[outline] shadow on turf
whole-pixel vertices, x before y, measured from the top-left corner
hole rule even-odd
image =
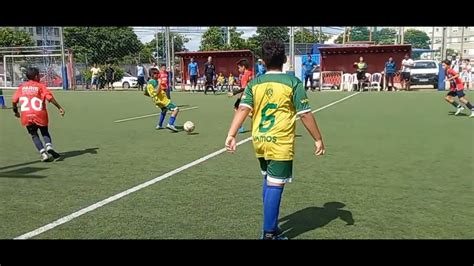
[[[330,223],[330,222],[339,218],[344,221],[348,225],[353,225],[355,222],[352,213],[347,210],[341,210],[346,204],[339,202],[327,202],[321,207],[308,207],[280,219],[279,222],[282,223],[280,227],[284,233],[285,236],[291,239],[296,237],[302,234],[325,226]]]
[[[61,158],[56,161],[62,161],[68,158],[84,155],[82,154],[97,154],[98,147],[95,148],[88,148],[88,149],[72,151],[61,153]]]
[[[456,116],[468,116],[468,115],[464,113],[461,113]],[[451,111],[450,110],[449,115],[454,115],[455,113],[455,111]]]
[[[98,147],[94,148],[87,148],[89,149],[71,151],[60,153],[61,154],[61,158],[56,161],[62,161],[68,158],[79,156],[85,154],[97,154]],[[36,163],[41,163],[41,161],[39,160],[34,160],[36,161],[31,161],[29,162],[12,165],[1,167],[0,166],[0,170],[5,170],[11,168],[19,167],[28,165]],[[4,173],[0,173],[0,176],[4,174],[5,173],[9,173],[7,172],[2,172]],[[47,169],[45,168],[39,168],[42,169]],[[9,171],[9,172],[13,172],[14,171]],[[30,177],[32,176],[27,176]]]
[[[0,172],[0,178],[44,178],[47,176],[39,175],[31,175],[31,173],[35,173],[42,170],[48,169],[49,168],[29,167],[24,167],[17,169],[13,170],[4,172]]]

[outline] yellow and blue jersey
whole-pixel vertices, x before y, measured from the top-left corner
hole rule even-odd
[[[293,160],[295,135],[296,115],[311,111],[308,99],[302,81],[293,76],[279,72],[267,72],[265,75],[258,77],[250,82],[246,88],[240,106],[245,106],[253,110],[252,123],[252,135],[254,148],[257,158],[263,158],[266,160],[284,161]]]
[[[156,106],[160,108],[167,108],[167,107],[171,102],[171,101],[167,96],[164,90],[162,90],[158,93],[157,89],[158,85],[159,84],[157,80],[151,79],[148,83],[146,88],[149,95],[152,99]]]

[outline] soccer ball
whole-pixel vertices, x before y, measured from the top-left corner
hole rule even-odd
[[[186,132],[190,133],[190,132],[194,131],[195,127],[194,123],[191,121],[186,121],[183,126],[183,128]]]

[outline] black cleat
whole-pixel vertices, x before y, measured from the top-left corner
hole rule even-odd
[[[58,159],[62,156],[53,149],[49,149],[48,151],[47,149],[47,153],[49,153],[54,159]]]

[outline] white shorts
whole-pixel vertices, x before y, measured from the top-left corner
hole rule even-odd
[[[473,73],[463,72],[461,74],[461,79],[465,82],[471,82],[472,74]]]

